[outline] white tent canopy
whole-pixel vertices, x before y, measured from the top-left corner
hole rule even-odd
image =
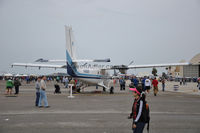
[[[3,76],[10,77],[12,77],[14,75],[10,73],[5,73],[7,74],[3,74]]]
[[[21,74],[16,74],[15,77],[20,77],[24,75]]]

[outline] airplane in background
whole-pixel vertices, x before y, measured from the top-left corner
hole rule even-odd
[[[178,66],[182,66],[191,65],[191,63],[179,63],[159,64],[139,65],[132,65],[130,64],[126,66],[127,65],[115,65],[109,68],[86,68],[82,69],[78,67],[78,63],[83,62],[99,62],[97,63],[104,62],[110,62],[110,59],[100,59],[86,60],[82,59],[80,60],[76,58],[74,38],[73,37],[72,27],[68,26],[65,26],[66,44],[66,60],[48,60],[40,58],[34,62],[38,62],[36,63],[13,63],[12,66],[18,66],[31,67],[46,68],[53,68],[58,69],[56,68],[66,69],[68,74],[72,77],[78,79],[89,86],[90,85],[97,85],[105,88],[108,89],[110,88],[110,80],[111,82],[113,76],[108,73],[109,70],[118,70],[122,73],[125,73],[127,69],[144,68],[163,67]],[[45,64],[48,63],[63,63],[62,65],[54,64]]]

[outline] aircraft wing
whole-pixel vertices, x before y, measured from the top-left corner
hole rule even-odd
[[[162,67],[177,66],[185,66],[190,65],[192,64],[187,62],[185,63],[175,63],[161,64],[153,64],[139,65],[128,65],[130,66],[122,65],[115,65],[109,68],[102,69],[105,70],[120,69],[128,70],[128,69],[143,68],[149,68],[158,67]]]
[[[12,66],[18,66],[31,67],[45,68],[56,68],[54,69],[59,68],[66,68],[66,65],[57,65],[45,64],[41,64],[27,63],[14,63],[10,66],[14,67]]]
[[[154,64],[140,65],[131,65],[127,66],[128,69],[141,68],[146,68],[159,67],[163,67],[176,66],[185,66],[190,65],[192,64],[187,62],[185,63],[176,63],[162,64]]]

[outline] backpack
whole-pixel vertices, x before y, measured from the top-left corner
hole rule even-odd
[[[145,104],[143,112],[143,116],[144,120],[147,125],[147,132],[149,132],[149,128],[150,116],[150,111],[149,106],[145,101],[144,105]]]

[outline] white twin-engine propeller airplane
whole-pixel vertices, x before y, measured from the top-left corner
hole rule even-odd
[[[42,59],[42,58],[35,61],[36,62],[38,62],[42,64],[30,63],[13,63],[12,66],[18,66],[31,67],[46,68],[53,68],[57,69],[58,68],[67,69],[67,73],[72,77],[78,79],[84,83],[85,83],[88,85],[97,85],[109,89],[109,84],[112,78],[112,76],[108,74],[107,70],[116,69],[121,70],[119,71],[124,71],[128,69],[141,68],[163,67],[174,66],[179,66],[190,65],[190,63],[180,63],[160,64],[140,65],[127,65],[129,66],[123,65],[113,66],[109,68],[101,69],[103,68],[96,69],[98,68],[92,69],[90,68],[86,70],[87,69],[81,69],[77,67],[77,64],[80,62],[110,62],[110,59],[104,59],[84,60],[79,60],[76,58],[75,51],[75,46],[72,32],[72,28],[68,26],[65,26],[66,42],[66,60],[50,60]],[[62,65],[46,64],[47,62],[54,63],[66,63]]]

